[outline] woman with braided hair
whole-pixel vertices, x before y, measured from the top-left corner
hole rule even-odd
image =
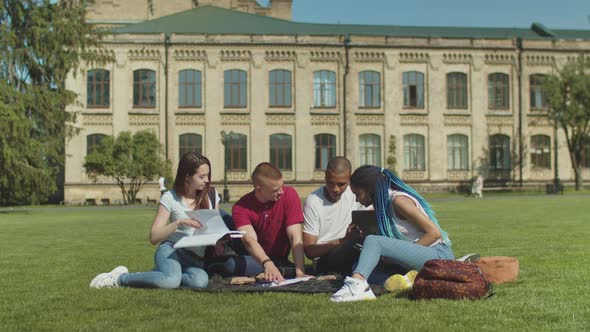
[[[337,302],[343,302],[374,299],[375,297],[366,280],[375,268],[382,257],[411,271],[404,276],[400,275],[394,275],[385,282],[385,288],[391,291],[411,287],[417,271],[421,269],[426,261],[433,259],[454,259],[448,234],[441,228],[429,204],[422,196],[387,169],[366,165],[355,170],[351,177],[350,186],[358,202],[365,206],[373,204],[378,225],[380,235],[370,235],[365,238],[358,263],[351,277],[347,277],[342,288],[331,296],[331,300]]]

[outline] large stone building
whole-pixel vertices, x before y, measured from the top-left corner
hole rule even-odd
[[[109,178],[95,183],[89,180],[83,168],[84,159],[104,135],[116,135],[123,131],[153,130],[160,138],[165,156],[175,165],[183,151],[198,150],[211,159],[213,179],[220,188],[226,175],[232,199],[250,190],[249,174],[258,163],[270,160],[282,169],[287,181],[298,188],[303,197],[323,180],[323,169],[330,156],[347,155],[356,167],[367,163],[395,169],[402,178],[422,190],[452,188],[480,174],[488,181],[542,186],[554,177],[556,151],[560,179],[572,182],[573,174],[563,133],[557,130],[557,152],[554,144],[555,130],[546,117],[547,106],[538,78],[552,73],[584,51],[590,51],[590,31],[550,30],[536,23],[529,29],[507,28],[448,28],[299,23],[291,21],[291,0],[273,0],[267,8],[251,0],[217,0],[200,1],[178,0],[96,0],[88,4],[88,18],[91,23],[114,28],[103,44],[116,61],[102,67],[88,67],[68,80],[67,87],[79,94],[79,103],[68,110],[77,113],[78,135],[67,141],[65,200],[71,202],[118,200],[121,194]],[[160,197],[155,182],[140,193],[142,200]]]

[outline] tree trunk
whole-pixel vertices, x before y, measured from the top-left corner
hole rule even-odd
[[[576,191],[580,191],[582,188],[583,184],[582,169],[581,165],[576,165],[574,166],[575,180],[575,189]]]

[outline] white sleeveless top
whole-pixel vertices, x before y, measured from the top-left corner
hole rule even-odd
[[[418,229],[415,225],[397,215],[396,214],[392,204],[389,208],[391,209],[391,214],[393,217],[398,229],[407,239],[411,241],[415,241],[421,238],[425,233]],[[410,198],[423,214],[428,217],[427,213],[425,211],[418,201],[413,197],[405,192],[389,189],[389,197],[393,203],[394,198],[398,196],[402,196]]]

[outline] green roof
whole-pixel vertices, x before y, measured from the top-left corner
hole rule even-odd
[[[116,34],[150,34],[154,33],[177,34],[215,34],[260,35],[313,35],[317,36],[342,35],[413,37],[500,39],[520,37],[524,39],[577,39],[590,40],[590,30],[548,30],[540,24],[533,24],[530,29],[522,28],[445,27],[405,26],[332,24],[301,23],[210,6],[204,6],[151,20],[133,24],[111,30]]]

